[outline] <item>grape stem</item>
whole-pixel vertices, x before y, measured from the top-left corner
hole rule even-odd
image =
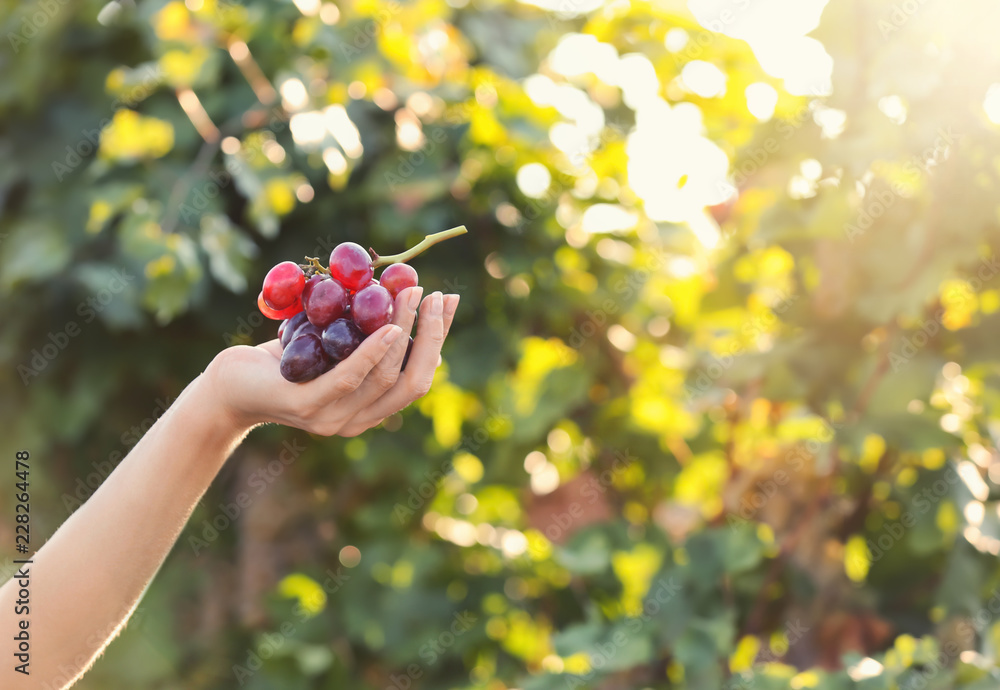
[[[303,264],[299,264],[308,277],[317,273],[320,273],[329,275],[329,269],[325,268],[317,257],[304,257],[307,263]]]
[[[463,225],[444,231],[428,235],[419,243],[408,250],[399,254],[388,256],[379,256],[371,247],[369,251],[373,258],[372,265],[375,268],[395,263],[405,263],[412,259],[434,245],[445,240],[467,233],[466,227]]]

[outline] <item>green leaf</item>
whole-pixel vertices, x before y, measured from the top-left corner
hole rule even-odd
[[[604,572],[609,568],[611,557],[611,545],[607,535],[597,529],[588,529],[577,532],[564,547],[558,547],[555,552],[555,557],[558,563],[574,573],[582,575]]]
[[[724,567],[727,573],[733,574],[753,569],[763,561],[764,545],[757,535],[755,527],[750,524],[733,525],[720,532],[720,547]]]
[[[64,236],[60,234],[53,222],[38,218],[18,224],[10,231],[9,235],[0,245],[0,286],[9,291],[22,283],[39,281],[59,272],[68,264],[72,254],[71,247]]]
[[[595,620],[587,623],[572,625],[556,633],[553,637],[553,646],[557,654],[566,657],[594,646],[601,637],[605,631],[605,627]]]
[[[207,214],[201,218],[201,247],[209,255],[209,266],[212,276],[233,293],[244,293],[247,288],[247,274],[250,267],[250,262],[258,253],[257,246],[224,216],[216,214]]]

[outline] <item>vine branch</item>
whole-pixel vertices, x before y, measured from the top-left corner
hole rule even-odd
[[[467,228],[463,225],[426,236],[423,241],[406,251],[399,254],[388,256],[379,256],[373,249],[369,249],[373,259],[372,265],[376,268],[394,263],[405,263],[439,242],[467,233]]]

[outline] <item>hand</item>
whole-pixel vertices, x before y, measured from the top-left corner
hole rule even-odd
[[[224,350],[213,360],[205,375],[220,405],[238,428],[249,428],[261,423],[271,422],[299,428],[313,434],[355,436],[373,427],[427,393],[440,360],[440,352],[459,302],[459,295],[442,296],[438,291],[424,299],[419,311],[419,326],[406,371],[399,372],[422,292],[420,286],[403,290],[395,299],[393,323],[368,336],[354,353],[326,374],[306,383],[290,383],[279,372],[281,347],[277,339],[255,347],[237,346]]]

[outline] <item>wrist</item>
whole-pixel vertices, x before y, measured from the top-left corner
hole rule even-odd
[[[216,422],[220,427],[234,434],[241,435],[246,433],[261,421],[251,419],[236,403],[230,386],[227,380],[227,373],[229,362],[235,348],[229,348],[218,353],[206,369],[195,381],[201,392],[199,398],[205,407],[206,413],[217,418]]]

